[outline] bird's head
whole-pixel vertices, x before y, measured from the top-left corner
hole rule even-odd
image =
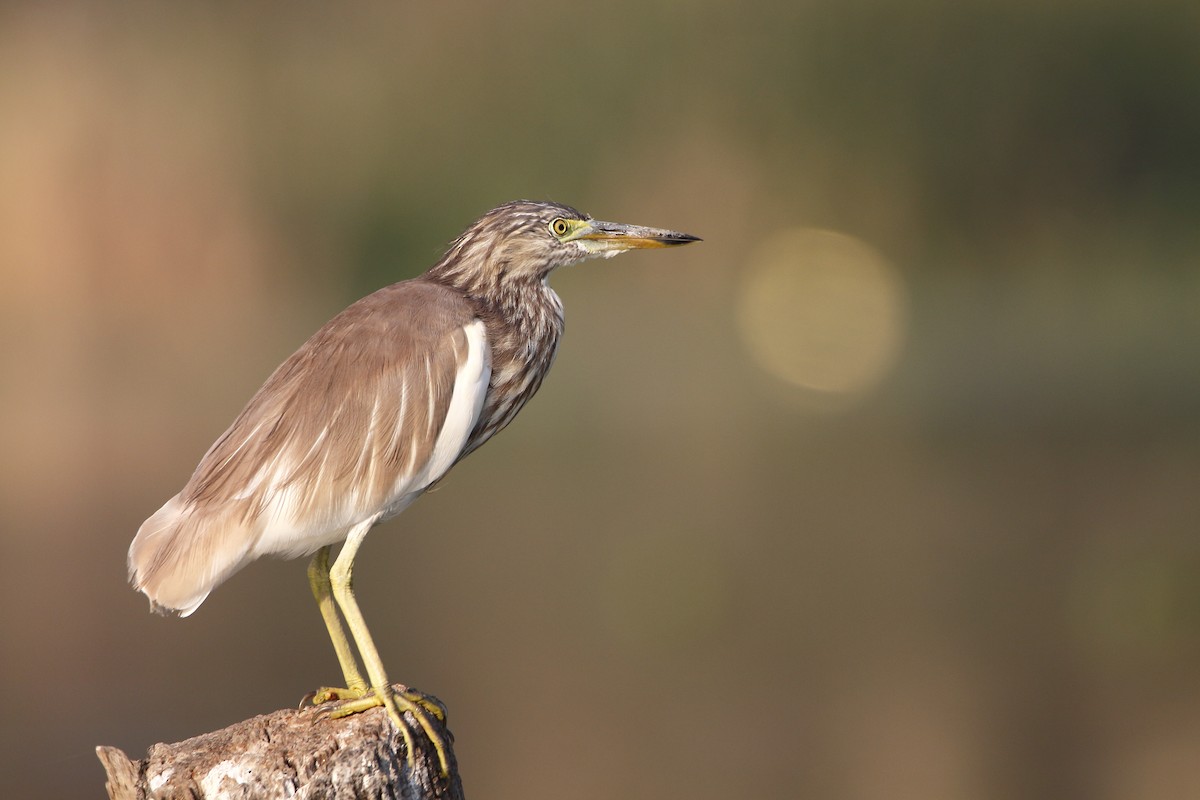
[[[571,207],[554,203],[521,200],[504,204],[484,214],[455,241],[431,274],[454,279],[455,283],[485,284],[513,280],[544,281],[553,270],[591,257],[610,257],[632,249],[669,247],[700,240],[693,235],[662,229],[599,221]]]

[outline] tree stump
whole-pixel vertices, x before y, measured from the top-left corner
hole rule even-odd
[[[446,742],[451,774],[442,777],[436,750],[411,715],[404,715],[416,746],[413,767],[409,767],[404,738],[381,707],[340,719],[328,719],[329,704],[297,710],[286,709],[260,716],[176,744],[153,744],[144,760],[134,761],[116,747],[99,746],[96,752],[107,773],[106,789],[111,800],[226,800],[258,798],[329,798],[339,800],[406,798],[410,800],[464,800],[452,747],[452,736],[443,722],[430,718]]]

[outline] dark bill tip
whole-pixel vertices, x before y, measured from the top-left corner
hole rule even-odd
[[[664,244],[685,244],[695,242],[703,241],[701,238],[690,234],[678,232],[668,232],[665,236],[660,239]]]

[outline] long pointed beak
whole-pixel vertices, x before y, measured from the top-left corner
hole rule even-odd
[[[571,239],[579,241],[589,250],[596,254],[613,255],[619,252],[634,249],[661,248],[701,241],[699,237],[684,233],[662,229],[619,223],[589,220],[585,226],[579,229]]]

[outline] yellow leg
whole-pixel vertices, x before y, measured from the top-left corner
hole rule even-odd
[[[367,671],[374,695],[346,704],[331,715],[342,716],[381,704],[404,737],[407,748],[410,768],[415,762],[415,753],[412,735],[403,718],[403,712],[410,712],[437,750],[442,774],[448,775],[449,767],[445,744],[429,719],[427,706],[408,694],[396,694],[392,689],[379,655],[354,596],[352,584],[353,562],[358,549],[373,523],[368,521],[352,529],[330,572],[332,592],[342,612]]]
[[[324,546],[315,554],[308,567],[308,576],[311,588],[333,644],[346,684],[346,689],[322,687],[313,698],[313,704],[319,704],[330,700],[361,697],[367,692],[367,683],[363,678],[338,614],[332,594],[329,565],[330,546]]]

